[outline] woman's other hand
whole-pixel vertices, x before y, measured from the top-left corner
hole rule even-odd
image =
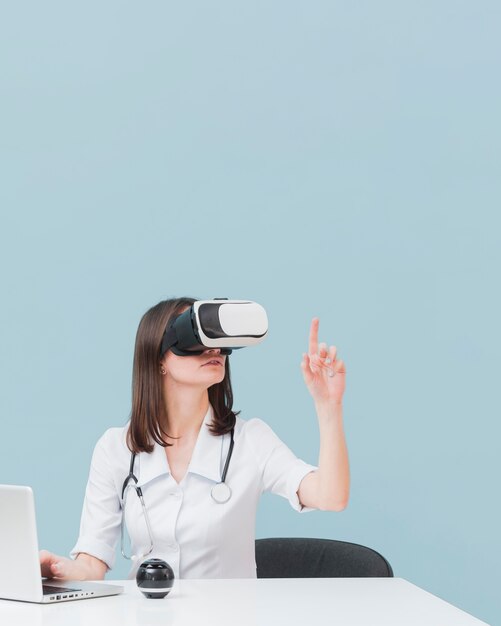
[[[90,555],[84,553],[80,553],[75,560],[54,554],[46,550],[41,550],[39,554],[42,577],[58,579],[59,580],[103,580],[108,569],[107,565],[99,559]]]
[[[54,554],[46,550],[41,550],[39,554],[40,558],[41,572],[42,577],[50,578],[67,579],[73,578],[72,572],[74,563],[71,559]]]

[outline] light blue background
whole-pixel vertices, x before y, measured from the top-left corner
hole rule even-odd
[[[491,623],[499,622],[500,495],[499,484],[500,219],[500,4],[495,2],[288,2],[85,2],[4,3],[0,14],[1,111],[1,231],[2,304],[0,308],[2,445],[0,482],[32,484],[36,492],[41,546],[66,554],[76,539],[92,446],[107,427],[125,423],[129,412],[133,342],[140,315],[163,297],[178,296],[251,298],[267,306],[271,331],[264,345],[232,355],[235,407],[266,420],[300,457],[315,463],[319,446],[316,419],[299,367],[312,316],[320,316],[321,339],[336,344],[349,372],[344,414],[352,468],[352,497],[346,512],[298,515],[281,499],[264,497],[258,520],[258,536],[288,535],[337,538],[369,545],[386,554],[396,573]],[[128,564],[120,562],[112,576],[125,576]]]

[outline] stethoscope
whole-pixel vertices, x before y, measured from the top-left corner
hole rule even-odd
[[[124,558],[132,560],[134,556],[126,554],[125,547],[125,509],[127,494],[130,488],[134,489],[140,501],[147,529],[149,541],[149,549],[142,557],[148,556],[153,550],[153,534],[141,487],[137,484],[138,480],[134,473],[135,453],[131,453],[129,472],[122,486],[121,499],[122,508],[121,523],[121,552]],[[232,455],[234,444],[234,427],[230,433],[230,444],[220,482],[213,486],[211,490],[211,496],[216,503],[223,504],[230,500],[232,493],[231,489],[225,482]]]

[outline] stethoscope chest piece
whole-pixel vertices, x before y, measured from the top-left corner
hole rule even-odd
[[[219,504],[223,504],[227,502],[231,497],[231,490],[229,486],[224,482],[220,482],[212,487],[211,491],[211,495],[215,502]]]

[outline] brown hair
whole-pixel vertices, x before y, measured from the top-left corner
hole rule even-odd
[[[187,297],[164,300],[152,307],[143,315],[137,331],[133,364],[132,387],[132,406],[129,427],[127,433],[127,444],[132,453],[152,452],[155,442],[164,447],[172,444],[164,442],[164,438],[169,436],[162,426],[167,418],[163,395],[162,376],[160,372],[161,345],[164,332],[171,319],[193,304],[197,300]],[[224,380],[208,388],[209,401],[214,411],[213,421],[209,429],[212,434],[219,435],[227,433],[234,427],[238,413],[233,411],[233,394],[231,385],[229,359],[226,358]]]

